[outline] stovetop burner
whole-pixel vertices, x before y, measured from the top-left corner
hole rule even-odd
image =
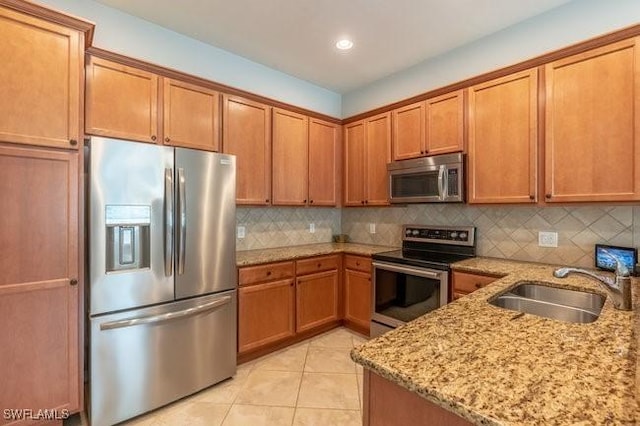
[[[403,225],[403,249],[374,254],[372,259],[376,260],[444,270],[448,270],[451,263],[470,258],[475,256],[475,227],[469,226],[452,227],[415,225]]]

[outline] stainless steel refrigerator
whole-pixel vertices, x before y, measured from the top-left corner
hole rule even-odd
[[[235,256],[235,156],[94,137],[90,140],[88,152],[89,220],[90,409],[91,423],[96,426],[114,424],[171,402],[232,376],[236,370],[236,340],[237,282]]]

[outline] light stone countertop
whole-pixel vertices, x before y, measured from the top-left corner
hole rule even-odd
[[[357,255],[370,256],[373,254],[397,249],[400,247],[395,247],[350,243],[318,243],[313,244],[276,248],[252,250],[240,251],[236,252],[236,263],[238,267],[267,263],[289,260],[308,257],[338,253],[348,253]]]
[[[491,306],[486,301],[514,286],[521,280],[545,281],[555,286],[581,289],[606,295],[605,290],[594,280],[576,275],[563,279],[552,277],[553,266],[488,258],[475,258],[453,264],[455,270],[506,276],[471,294],[355,348],[351,353],[352,359],[377,374],[477,424],[504,425],[566,425],[637,424],[638,404],[636,399],[637,335],[635,330],[640,299],[637,289],[639,280],[634,279],[634,312],[616,311],[608,297],[598,321],[588,324],[571,324]]]

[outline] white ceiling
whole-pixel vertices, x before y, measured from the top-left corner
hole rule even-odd
[[[97,0],[100,2],[162,26],[339,93],[346,93],[369,83],[561,5],[572,0],[181,0]],[[343,36],[349,36],[356,46],[348,53],[337,51],[334,43]]]

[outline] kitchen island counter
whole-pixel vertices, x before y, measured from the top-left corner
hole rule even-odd
[[[396,247],[351,243],[318,243],[312,244],[265,249],[240,251],[236,252],[236,263],[238,267],[296,259],[322,255],[345,253],[364,256],[370,256],[376,253],[394,250]]]
[[[517,425],[580,424],[636,424],[638,408],[636,397],[636,373],[637,335],[634,328],[638,311],[637,282],[634,278],[634,312],[617,311],[608,296],[599,318],[591,324],[567,323],[492,306],[487,301],[517,285],[521,280],[544,281],[558,287],[578,289],[606,295],[605,290],[594,280],[576,274],[562,280],[552,276],[554,266],[487,258],[475,258],[453,264],[453,270],[505,276],[492,284],[354,349],[351,358],[374,373],[475,424]],[[365,411],[367,405],[365,389]]]

